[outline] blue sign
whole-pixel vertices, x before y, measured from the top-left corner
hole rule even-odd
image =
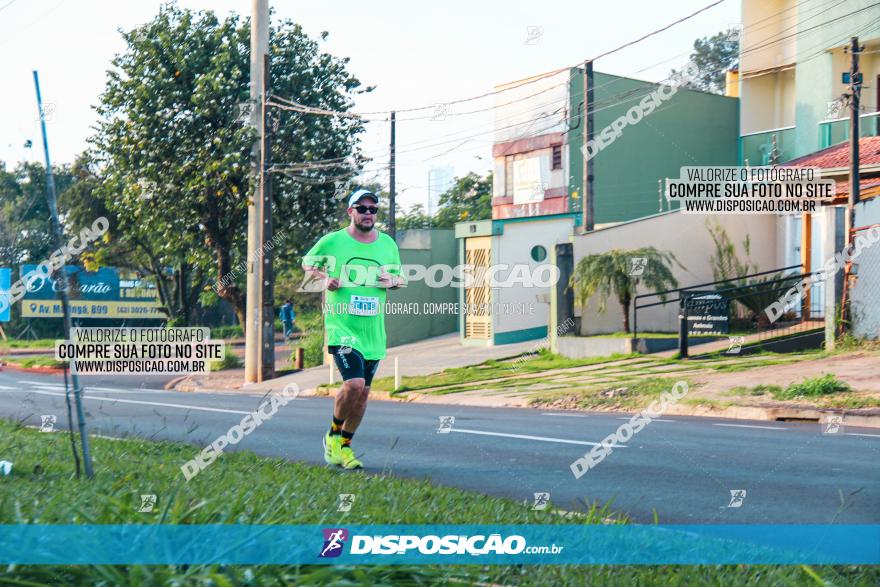
[[[67,265],[63,268],[67,275],[70,300],[105,301],[115,301],[120,299],[120,288],[118,272],[115,268],[105,267],[93,272],[88,271],[81,267]],[[21,270],[22,281],[27,286],[24,300],[54,300],[63,286],[60,269],[47,278],[42,278],[41,273],[36,271],[37,265],[22,265]],[[29,279],[25,277],[33,271],[36,277]]]
[[[47,565],[315,564],[378,565],[414,564],[687,565],[773,564],[778,565],[880,565],[880,525],[557,525],[247,525],[227,524],[205,525],[70,525],[0,525],[0,564]]]
[[[11,285],[11,278],[12,272],[10,268],[0,268],[0,296],[7,298],[7,304],[0,304],[0,308],[4,308],[0,313],[0,322],[7,322],[11,319],[10,315],[11,313],[10,305],[11,307],[9,292]]]

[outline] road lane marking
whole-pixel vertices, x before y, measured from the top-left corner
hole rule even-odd
[[[788,430],[788,428],[780,427],[765,426],[755,425],[733,424],[728,424],[714,423],[711,425],[726,427],[752,428],[755,429],[780,430]]]
[[[846,435],[858,436],[871,437],[880,438],[880,434],[876,434],[858,433],[843,433]]]
[[[542,413],[542,415],[547,416],[555,416],[572,417],[576,417],[587,418],[591,416],[579,414],[557,413]]]
[[[670,423],[679,422],[675,420],[663,419],[655,418],[651,418],[650,421],[653,422],[665,422]],[[630,417],[620,417],[619,420],[629,420],[632,418]]]
[[[162,402],[155,402],[105,397],[93,397],[84,395],[83,399],[89,400],[119,403],[125,403],[167,407],[178,408],[192,410],[226,413],[246,415],[252,412],[246,411],[234,410],[187,405]],[[64,397],[66,394],[46,391],[40,391],[32,390],[30,393],[53,396]]]
[[[556,438],[514,434],[472,430],[453,427],[450,431],[469,434],[493,436],[505,437],[539,441],[595,446],[599,446],[601,443],[594,442],[573,440]],[[626,446],[614,444],[612,448],[623,448]]]

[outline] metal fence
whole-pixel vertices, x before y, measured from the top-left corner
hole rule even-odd
[[[706,354],[721,352],[737,353],[770,349],[784,351],[819,345],[824,327],[824,285],[811,273],[804,273],[800,264],[724,280],[702,283],[671,290],[635,296],[633,308],[634,337],[638,338],[638,312],[647,308],[672,304],[669,310],[678,312],[679,326],[679,347],[682,356],[696,357],[700,350],[699,343],[716,342]],[[775,302],[780,302],[798,282],[805,282],[804,295],[797,294],[792,305],[772,319],[765,309]],[[727,348],[718,349],[717,341],[726,339]]]

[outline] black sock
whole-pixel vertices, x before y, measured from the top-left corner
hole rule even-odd
[[[342,446],[350,446],[351,442],[355,432],[350,432],[342,430],[341,432],[342,438]]]
[[[333,417],[329,435],[338,435],[342,433],[341,427],[344,423],[344,420],[337,419],[334,415]]]

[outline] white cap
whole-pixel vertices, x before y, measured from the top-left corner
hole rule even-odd
[[[350,208],[354,206],[361,198],[365,197],[369,197],[375,200],[378,206],[379,200],[377,195],[370,191],[366,189],[361,189],[354,192],[350,197],[348,201],[348,207]]]

